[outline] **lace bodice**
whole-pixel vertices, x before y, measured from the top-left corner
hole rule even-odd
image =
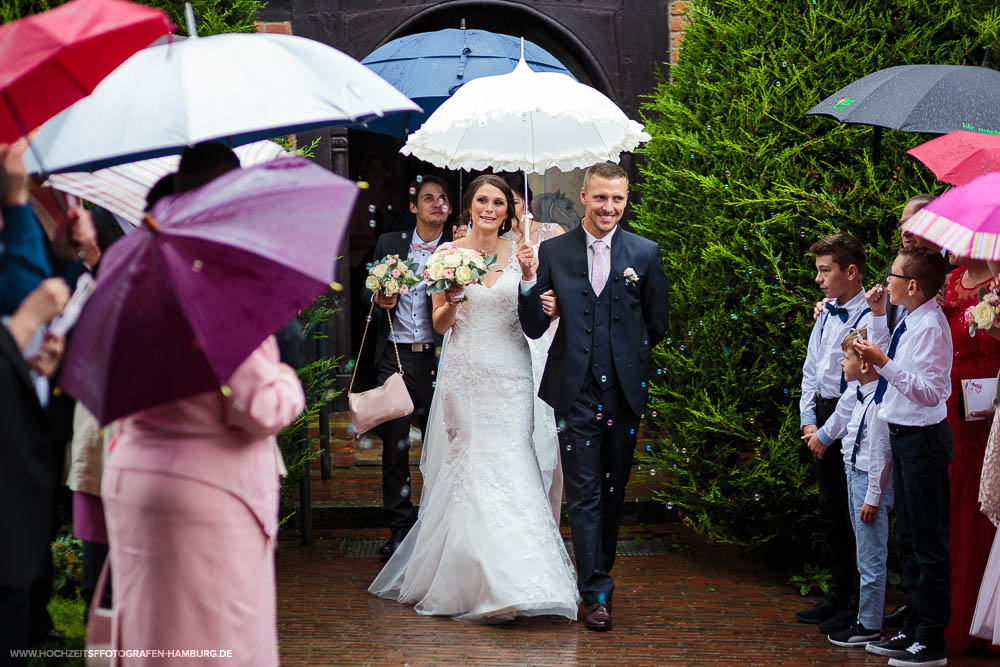
[[[479,284],[469,286],[466,290],[467,301],[458,304],[455,318],[443,363],[447,365],[446,372],[442,372],[442,382],[447,382],[450,375],[459,383],[471,382],[482,389],[500,387],[511,389],[519,383],[531,383],[531,366],[528,348],[518,317],[517,300],[521,272],[513,247],[501,275],[491,287]],[[508,406],[504,406],[499,412],[504,412]]]

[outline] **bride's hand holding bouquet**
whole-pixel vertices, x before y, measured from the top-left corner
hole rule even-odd
[[[417,272],[419,265],[391,254],[373,263],[369,269],[369,273],[365,281],[365,287],[374,293],[375,304],[382,308],[390,308],[395,307],[399,296],[405,294],[421,281]]]
[[[485,257],[475,250],[451,245],[438,250],[429,258],[424,268],[423,277],[427,285],[428,295],[446,291],[446,298],[449,303],[456,303],[467,300],[464,292],[466,287],[480,282],[498,258],[496,254]]]

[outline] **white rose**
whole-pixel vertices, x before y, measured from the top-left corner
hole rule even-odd
[[[386,275],[388,268],[386,264],[378,264],[372,268],[371,273],[376,277],[380,279]]]
[[[399,287],[398,283],[395,278],[390,278],[386,280],[383,286],[383,290],[386,296],[391,296],[395,294],[399,291]]]
[[[457,253],[449,253],[444,256],[443,260],[443,264],[447,267],[452,268],[458,267],[462,262],[462,257]]]
[[[472,259],[472,264],[476,267],[482,271],[486,271],[486,265],[484,259],[481,255],[477,254]]]
[[[365,287],[369,290],[373,292],[378,291],[380,284],[379,279],[372,275],[369,275],[365,281]]]
[[[977,327],[981,329],[988,329],[992,327],[995,320],[996,312],[993,306],[986,302],[979,302],[972,310],[972,317]]]
[[[455,276],[458,282],[463,285],[469,284],[472,279],[472,270],[467,266],[463,266],[456,267],[455,272]]]
[[[428,264],[427,269],[430,275],[430,280],[435,281],[442,279],[444,274],[444,268],[438,261],[432,264]]]

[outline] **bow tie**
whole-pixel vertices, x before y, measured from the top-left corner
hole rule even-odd
[[[862,403],[865,399],[865,397],[859,387],[857,390],[857,400]]]
[[[434,252],[436,248],[436,244],[417,243],[415,242],[410,244],[410,250],[413,252],[418,252],[423,251],[430,252]],[[846,314],[845,316],[845,322],[846,320]]]
[[[835,306],[832,302],[826,302],[825,307],[828,313],[835,315],[843,322],[846,323],[848,318],[849,312],[847,308]]]

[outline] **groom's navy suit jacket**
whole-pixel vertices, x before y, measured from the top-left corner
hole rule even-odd
[[[590,283],[585,233],[582,226],[569,233],[549,239],[540,245],[537,281],[530,291],[519,295],[519,317],[525,333],[532,338],[539,338],[549,326],[550,320],[542,310],[540,295],[552,288],[556,295],[561,316],[549,353],[538,395],[559,413],[566,413],[575,402],[591,369],[591,352],[596,337],[610,346],[617,380],[633,412],[638,416],[644,412],[648,394],[646,383],[651,362],[650,351],[666,334],[668,318],[668,282],[663,270],[658,244],[618,228],[611,239],[610,270],[603,292],[610,290],[611,321],[598,329],[594,326],[597,300]],[[625,281],[624,274],[630,267],[639,276],[638,281]]]

